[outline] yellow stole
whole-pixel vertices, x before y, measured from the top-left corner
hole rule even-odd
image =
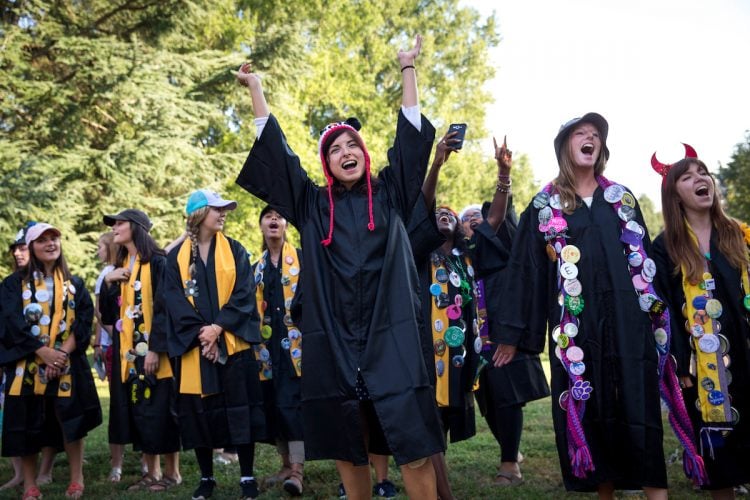
[[[215,235],[216,241],[214,259],[219,310],[229,301],[236,281],[236,267],[233,254],[228,239],[220,232]],[[197,346],[182,355],[180,386],[180,394],[198,394],[203,395],[200,374],[200,347]],[[187,237],[179,249],[177,259],[182,283],[192,280],[189,272],[192,250],[192,241]],[[250,344],[225,329],[223,335],[229,357],[230,356],[250,348]],[[195,307],[193,296],[187,296],[188,301]]]
[[[706,263],[702,281],[694,284],[688,280],[685,266],[681,265],[683,291],[686,299],[685,312],[687,318],[686,322],[695,354],[698,400],[703,421],[707,423],[727,424],[733,420],[728,391],[728,382],[724,374],[726,368],[720,347],[713,352],[705,352],[700,345],[708,345],[721,346],[715,330],[715,320],[721,316],[722,306],[713,296],[713,278]],[[747,267],[741,270],[744,291],[750,290]],[[686,220],[685,222],[692,240],[698,246],[697,237]]]
[[[70,290],[72,285],[69,280],[63,280],[62,270],[56,269],[53,276],[54,284],[53,297],[46,301],[40,302],[42,309],[42,316],[38,324],[31,326],[40,328],[38,338],[49,347],[61,343],[67,339],[71,333],[70,329],[75,319],[74,298],[75,294]],[[47,381],[41,378],[40,369],[43,365],[43,361],[39,356],[35,356],[35,360],[27,363],[25,359],[19,360],[16,365],[15,377],[9,391],[9,395],[18,396],[22,394],[22,384],[33,385],[33,395],[44,395],[48,387]],[[70,397],[72,392],[71,373],[60,375],[57,394],[58,397]],[[23,304],[24,308],[32,303],[32,297],[30,284],[24,280],[21,287],[24,291]],[[41,291],[48,292],[45,281],[42,277],[34,281],[36,293]],[[54,314],[50,317],[50,300],[54,300]]]
[[[288,333],[289,347],[288,352],[297,377],[302,375],[301,346],[302,340],[301,333],[292,322],[290,309],[297,287],[300,271],[299,259],[296,249],[285,240],[280,257],[282,282],[285,311],[285,323]],[[269,340],[272,335],[271,326],[263,323],[263,319],[268,305],[264,300],[263,292],[264,288],[263,279],[263,272],[268,264],[268,251],[264,251],[256,267],[255,274],[257,308],[261,317],[261,337],[265,340]],[[266,352],[270,354],[264,342],[255,347],[255,355],[260,364],[259,369],[259,376],[261,381],[272,380],[272,370],[269,362],[271,357],[264,360],[260,353]]]
[[[135,361],[133,347],[136,334],[135,321],[132,313],[138,304],[140,305],[143,322],[138,326],[137,340],[148,343],[149,336],[151,332],[153,313],[153,292],[151,278],[150,263],[142,264],[138,254],[128,282],[121,282],[120,289],[121,302],[119,315],[122,325],[120,336],[121,381],[126,383],[130,369],[135,370]],[[173,376],[167,353],[159,353],[159,367],[156,373],[156,379],[169,378]],[[135,296],[139,292],[142,299],[137,303]],[[133,361],[128,361],[128,352]],[[136,291],[136,286],[140,287]]]

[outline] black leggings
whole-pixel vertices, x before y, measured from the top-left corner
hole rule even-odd
[[[243,445],[237,445],[236,448],[239,461],[241,477],[253,477],[254,461],[255,443]],[[201,477],[206,478],[213,477],[213,450],[210,448],[195,448],[195,454],[201,473]]]
[[[490,429],[501,448],[501,462],[516,462],[519,450],[523,423],[523,404],[499,408],[489,405],[485,418]]]

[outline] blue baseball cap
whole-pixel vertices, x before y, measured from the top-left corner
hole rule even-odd
[[[237,208],[237,202],[235,201],[223,199],[218,193],[204,189],[193,192],[189,197],[186,206],[186,212],[188,216],[200,208],[207,207],[223,208],[227,210],[233,210]]]

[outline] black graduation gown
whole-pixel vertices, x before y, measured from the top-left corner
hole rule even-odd
[[[272,330],[272,337],[264,343],[270,352],[273,378],[262,382],[268,436],[274,444],[276,440],[289,441],[303,441],[303,425],[301,401],[301,379],[297,375],[291,360],[289,350],[282,349],[281,340],[288,337],[288,329],[284,323],[284,318],[286,310],[281,275],[281,264],[285,255],[281,255],[278,267],[273,265],[268,258],[263,274],[263,297],[267,304],[263,320]],[[297,251],[300,267],[302,267],[302,253]],[[300,290],[299,281],[297,294]]]
[[[706,489],[721,489],[750,482],[750,372],[750,327],[748,323],[749,312],[744,308],[740,272],[729,263],[718,247],[714,232],[711,237],[709,270],[715,281],[716,288],[713,292],[714,297],[720,301],[723,307],[722,315],[718,319],[721,325],[721,333],[729,340],[729,350],[731,381],[728,387],[732,406],[739,411],[740,418],[737,424],[725,439],[723,446],[714,446],[714,458],[711,458],[708,448],[704,448],[703,457],[709,480]],[[677,361],[678,376],[689,376],[692,351],[689,334],[685,329],[685,318],[681,312],[685,299],[682,283],[682,273],[674,274],[675,264],[668,255],[664,235],[660,234],[654,241],[654,256],[658,270],[655,282],[658,293],[669,306],[671,318],[671,349]],[[696,434],[696,442],[700,442],[699,432],[703,425],[700,412],[696,407],[698,381],[692,376],[693,387],[683,389],[683,397]]]
[[[177,259],[180,246],[173,249],[167,257],[165,298],[172,325],[167,334],[168,353],[174,358],[177,392],[177,408],[183,449],[204,447],[220,448],[251,443],[265,438],[265,420],[257,365],[252,347],[228,357],[226,364],[211,363],[201,356],[201,381],[208,396],[180,394],[181,356],[199,344],[198,335],[202,326],[217,324],[253,345],[260,342],[259,319],[255,301],[255,287],[247,252],[240,243],[228,238],[235,261],[236,277],[234,288],[228,302],[219,310],[215,270],[215,253],[216,237],[211,244],[206,265],[199,257],[195,259],[197,284],[199,293],[195,299],[195,307],[186,299]]]
[[[300,231],[306,262],[301,273],[305,297],[300,328],[304,336],[304,356],[302,387],[305,446],[307,459],[338,459],[361,465],[369,463],[362,433],[360,405],[354,390],[359,373],[364,380],[389,447],[397,463],[404,464],[443,451],[444,445],[433,394],[423,360],[417,320],[419,306],[416,272],[404,224],[419,195],[434,137],[434,127],[423,117],[420,133],[399,113],[396,137],[388,156],[390,165],[380,172],[377,192],[373,194],[374,231],[369,231],[367,195],[355,188],[335,198],[335,223],[332,243],[326,248],[320,243],[328,234],[329,206],[326,190],[318,187],[308,178],[297,157],[290,149],[276,119],[271,115],[261,136],[255,143],[237,180],[239,185],[273,206]]]
[[[120,283],[107,284],[103,281],[100,296],[100,310],[103,324],[113,326],[112,345],[112,373],[109,386],[110,394],[110,409],[108,429],[109,443],[133,444],[134,449],[150,454],[164,454],[180,451],[179,426],[174,407],[175,399],[175,386],[173,377],[157,380],[154,375],[146,377],[145,381],[139,381],[137,376],[130,377],[127,383],[122,383],[121,372],[122,361],[120,353],[121,346],[120,333],[115,330],[114,325],[120,317],[120,308],[118,302],[120,295]],[[166,257],[161,255],[153,255],[150,261],[150,268],[153,303],[152,325],[149,337],[149,350],[158,353],[167,353],[167,332],[169,326],[163,291]],[[137,356],[136,361],[137,375],[144,375],[143,366],[146,357]],[[131,392],[135,383],[138,400],[133,404]],[[142,393],[148,385],[151,397],[146,399]]]
[[[82,280],[77,277],[71,277],[71,283],[75,288],[75,319],[71,327],[76,340],[76,349],[70,353],[71,397],[41,396],[9,396],[9,391],[15,377],[16,362],[20,360],[34,361],[36,349],[44,345],[30,334],[29,326],[23,317],[22,274],[16,272],[4,280],[0,289],[0,301],[3,305],[1,318],[6,328],[0,329],[1,335],[0,363],[6,370],[6,391],[2,439],[2,456],[23,456],[38,453],[42,447],[50,446],[62,451],[64,442],[72,442],[85,437],[89,431],[102,423],[102,413],[91,370],[85,352],[89,345],[93,316],[93,304]],[[56,394],[60,378],[50,381],[51,390]]]
[[[483,281],[489,338],[493,343],[490,349],[480,353],[487,363],[481,373],[479,389],[474,393],[483,416],[487,414],[488,405],[499,408],[522,404],[549,396],[550,390],[538,353],[519,348],[510,364],[498,368],[494,367],[492,358],[497,347],[500,328],[498,320],[506,301],[502,288],[506,277],[506,267],[517,226],[517,218],[509,196],[507,218],[495,233],[486,220],[477,226],[469,243],[477,279]],[[485,209],[490,204],[485,203]]]
[[[596,188],[590,209],[578,198],[579,207],[570,215],[565,215],[568,225],[569,242],[581,250],[578,280],[582,283],[585,306],[579,318],[581,323],[575,342],[584,352],[585,376],[594,389],[587,403],[583,426],[596,470],[584,479],[573,477],[568,454],[565,411],[557,403],[561,393],[568,388],[568,375],[554,352],[555,343],[550,340],[552,405],[557,447],[565,486],[568,490],[594,491],[599,483],[612,481],[617,489],[637,489],[643,487],[666,487],[667,483],[662,443],[662,428],[657,368],[657,351],[649,316],[641,310],[634,290],[620,237],[620,221],[611,205],[604,200],[602,188]],[[498,341],[531,352],[540,352],[560,318],[556,265],[546,256],[544,235],[538,230],[538,211],[531,203],[522,216],[514,239],[506,276],[504,292],[505,304],[499,315]],[[650,256],[650,241],[646,233],[643,242]],[[637,220],[644,226],[640,209],[636,206]]]

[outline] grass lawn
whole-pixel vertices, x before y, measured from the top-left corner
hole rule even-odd
[[[526,458],[522,466],[525,484],[512,488],[499,488],[492,485],[499,454],[499,448],[482,417],[477,418],[478,433],[473,439],[450,446],[447,455],[451,482],[455,495],[461,499],[545,499],[563,495],[573,498],[589,497],[593,495],[566,494],[562,485],[552,429],[549,398],[529,404],[526,408],[521,449]],[[182,466],[183,484],[165,493],[126,493],[125,488],[140,477],[139,456],[131,451],[127,453],[122,482],[114,485],[105,481],[110,469],[107,441],[107,428],[105,423],[90,434],[86,442],[86,462],[84,469],[86,480],[86,498],[101,499],[141,499],[145,497],[176,498],[190,498],[199,476],[193,452],[182,453]],[[332,462],[308,462],[305,471],[305,498],[336,498],[339,479]],[[220,499],[238,498],[239,467],[235,464],[215,466],[218,485],[213,498]],[[676,463],[668,466],[670,497],[679,499],[708,498],[707,495],[694,493],[688,481],[684,478],[681,465]],[[53,474],[54,482],[41,488],[46,499],[63,498],[68,481],[67,464],[63,453],[59,457]],[[256,456],[256,477],[262,478],[275,472],[280,465],[275,449],[266,445],[258,445]],[[13,474],[7,458],[0,461],[0,481],[5,482]],[[668,456],[677,448],[677,441],[668,429],[665,433],[665,449]],[[287,498],[282,488],[261,491],[262,498]],[[107,386],[99,384],[99,392],[106,419],[108,408]],[[391,461],[391,478],[403,492],[399,470]],[[2,491],[0,498],[20,498],[20,492]],[[643,495],[621,495],[635,500]]]

